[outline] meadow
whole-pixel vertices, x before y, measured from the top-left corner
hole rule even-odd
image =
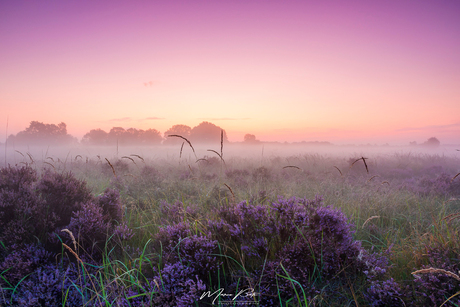
[[[460,302],[460,239],[460,153],[451,147],[444,153],[427,151],[379,149],[366,152],[359,149],[344,150],[336,147],[290,151],[260,146],[193,148],[187,144],[181,147],[103,150],[89,147],[58,154],[45,150],[18,149],[8,153],[9,165],[0,170],[0,302],[2,306],[458,306]]]

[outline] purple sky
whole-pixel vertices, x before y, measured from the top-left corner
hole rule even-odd
[[[176,123],[194,126],[206,119],[226,129],[230,141],[241,141],[246,133],[255,134],[258,139],[270,141],[311,141],[393,143],[422,142],[435,135],[444,143],[460,143],[460,1],[243,1],[20,1],[0,2],[0,135],[5,136],[6,121],[9,117],[9,133],[17,133],[34,120],[50,123],[66,122],[69,133],[80,138],[91,129],[100,128],[107,130],[114,126],[143,129],[154,128],[163,132]]]

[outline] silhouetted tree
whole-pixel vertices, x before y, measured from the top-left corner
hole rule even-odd
[[[146,130],[131,128],[125,130],[124,128],[120,127],[113,127],[108,134],[100,129],[96,129],[92,130],[83,137],[82,143],[90,145],[113,145],[118,143],[120,145],[156,145],[161,144],[162,139],[161,135],[159,131],[155,129],[150,129]]]
[[[440,145],[440,141],[435,137],[432,137],[430,138],[422,144],[423,146],[434,147],[438,147]]]
[[[140,144],[151,145],[160,145],[163,139],[159,131],[155,129],[149,129],[145,131],[141,130],[140,131],[140,139],[139,137]]]
[[[190,135],[190,139],[193,143],[220,144],[221,136],[221,132],[223,129],[211,123],[205,121],[201,123],[197,126],[191,129]],[[223,131],[223,136],[224,142],[229,142],[225,131]]]
[[[109,131],[108,136],[108,142],[110,145],[117,144],[125,144],[125,140],[124,139],[126,130],[124,128],[120,127],[114,127]]]
[[[255,135],[251,134],[246,134],[244,137],[244,143],[249,144],[255,144],[260,142],[261,141],[257,140]]]
[[[108,133],[105,131],[101,129],[92,129],[92,130],[84,135],[82,139],[82,143],[84,144],[91,145],[103,145],[107,144],[108,137]]]
[[[168,135],[179,135],[184,137],[188,139],[190,136],[191,131],[191,127],[184,125],[179,124],[173,126],[167,130],[164,134],[164,139],[163,144],[168,145],[175,145],[180,144],[184,141],[179,138],[173,137],[168,137]]]
[[[67,145],[78,140],[67,133],[66,124],[62,122],[57,125],[53,124],[45,124],[41,122],[36,121],[32,121],[29,126],[24,130],[17,133],[17,135],[10,135],[7,141],[18,145],[22,144],[27,145],[36,145],[40,144],[47,145]]]

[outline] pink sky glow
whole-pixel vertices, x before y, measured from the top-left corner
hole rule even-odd
[[[435,135],[442,143],[460,144],[460,2],[455,0],[425,1],[258,1],[251,0],[212,1],[4,1],[0,2],[0,142],[4,141],[8,117],[8,135],[23,130],[34,120],[49,123],[65,122],[69,133],[80,139],[90,129],[100,128],[108,131],[115,126],[143,129],[154,128],[162,133],[175,124],[194,126],[203,121],[209,121],[225,129],[231,141],[242,141],[244,134],[249,133],[264,141],[328,141],[338,144],[348,143],[407,144],[411,141],[422,142]]]

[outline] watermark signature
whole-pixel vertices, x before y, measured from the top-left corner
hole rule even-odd
[[[237,294],[229,293],[225,293],[224,287],[213,292],[207,290],[201,295],[200,300],[204,298],[213,298],[212,304],[214,304],[216,300],[220,298],[224,300],[219,300],[219,305],[231,305],[236,303],[237,298],[247,298],[247,301],[242,301],[238,300],[238,305],[257,305],[260,303],[254,297],[261,295],[255,292],[253,288],[248,288],[240,290]]]

